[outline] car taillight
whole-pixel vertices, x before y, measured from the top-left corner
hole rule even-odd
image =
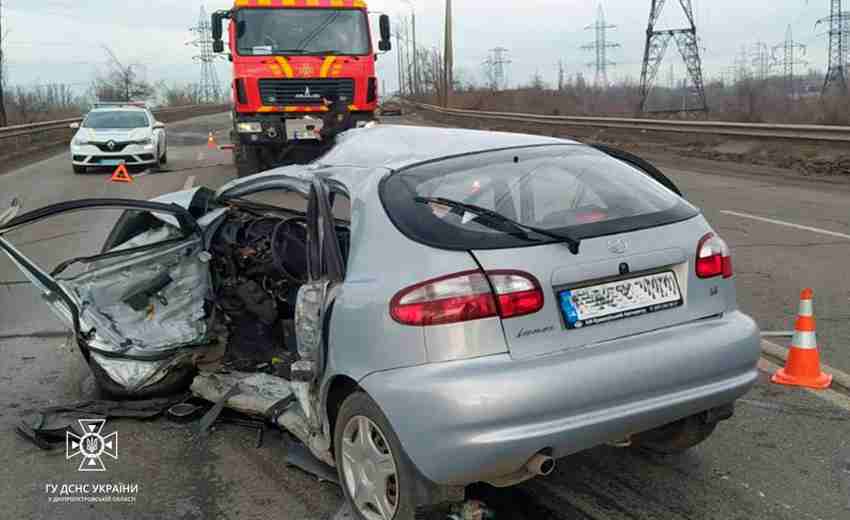
[[[493,271],[486,274],[480,271],[467,271],[423,282],[401,290],[391,300],[390,313],[394,320],[405,325],[426,326],[456,323],[494,317],[508,318],[530,314],[539,311],[543,305],[543,294],[538,283],[531,275],[514,271]]]
[[[713,233],[708,233],[698,243],[696,258],[696,273],[699,278],[713,278],[721,275],[725,278],[729,278],[733,276],[732,260],[730,251],[726,242]]]

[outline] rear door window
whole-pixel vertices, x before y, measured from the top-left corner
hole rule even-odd
[[[556,232],[567,232],[577,238],[589,238],[661,225],[691,218],[699,213],[695,208],[634,167],[591,148],[577,145],[562,145],[506,150],[482,153],[427,163],[396,172],[383,181],[381,195],[389,216],[401,231],[414,240],[441,248],[454,249],[490,249],[540,244],[479,223],[473,214],[454,210],[435,202],[423,203],[422,199],[441,198],[485,208],[526,225]]]

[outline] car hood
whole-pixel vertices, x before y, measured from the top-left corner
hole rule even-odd
[[[80,128],[76,137],[90,141],[103,142],[114,141],[118,142],[135,141],[150,138],[152,134],[151,130],[147,128],[128,129],[102,129]]]

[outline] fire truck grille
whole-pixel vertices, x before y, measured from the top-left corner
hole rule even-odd
[[[259,79],[260,96],[264,105],[273,106],[284,106],[321,105],[323,97],[328,97],[334,95],[345,97],[351,102],[354,97],[354,81],[350,79]]]

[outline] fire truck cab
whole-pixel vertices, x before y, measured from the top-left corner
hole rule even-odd
[[[234,159],[240,177],[253,174],[278,165],[312,160],[324,149],[319,133],[330,102],[350,112],[349,125],[354,126],[372,119],[378,104],[378,85],[375,70],[377,55],[372,42],[367,6],[363,0],[237,0],[232,10],[216,11],[212,16],[213,47],[215,52],[224,53],[223,22],[228,19],[228,50],[232,68],[233,125],[231,136],[234,147]],[[378,50],[385,52],[391,50],[389,17],[383,14],[380,18],[380,38]]]

